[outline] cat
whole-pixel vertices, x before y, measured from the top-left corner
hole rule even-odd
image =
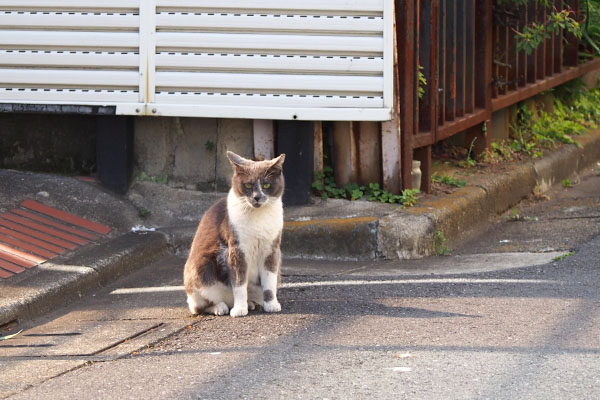
[[[247,316],[248,310],[260,306],[267,312],[281,312],[281,306],[277,299],[277,287],[280,276],[281,254],[280,247],[283,224],[282,196],[284,189],[283,165],[285,153],[271,160],[259,161],[248,160],[228,150],[227,156],[234,170],[229,194],[210,207],[203,216],[196,232],[184,270],[184,283],[189,309],[192,314],[207,313],[217,315],[229,314],[233,317]]]

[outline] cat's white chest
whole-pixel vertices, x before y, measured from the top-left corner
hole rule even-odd
[[[240,201],[231,191],[228,197],[228,209],[230,222],[238,237],[239,246],[245,256],[248,269],[250,281],[257,280],[253,279],[258,273],[258,268],[263,266],[265,259],[273,252],[273,244],[280,234],[283,227],[283,209],[281,199],[276,199],[271,203],[257,209],[249,209],[243,205]]]

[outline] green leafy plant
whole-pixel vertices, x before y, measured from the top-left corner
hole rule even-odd
[[[427,85],[427,81],[425,76],[422,72],[424,69],[424,67],[420,65],[418,67],[418,99],[422,99],[425,93],[425,88]]]
[[[571,251],[567,253],[556,257],[551,260],[554,262],[560,261],[566,258],[575,254],[577,254],[573,251]]]
[[[372,183],[361,186],[355,183],[348,183],[342,188],[337,187],[333,173],[332,167],[326,167],[321,171],[315,171],[315,180],[312,184],[312,188],[317,195],[324,199],[330,198],[356,200],[364,198],[369,201],[375,201],[383,203],[398,203],[405,207],[410,207],[416,205],[417,199],[418,189],[405,189],[402,193],[397,195],[385,190],[377,183]]]
[[[148,210],[143,207],[138,207],[138,213],[139,217],[144,218],[146,218],[150,216],[151,215],[151,211]]]
[[[433,174],[431,178],[433,182],[441,183],[444,184],[457,187],[462,187],[466,186],[466,181],[457,179],[458,178],[447,176],[449,175],[443,175]]]
[[[522,216],[515,210],[517,209],[513,209],[512,211],[512,215],[510,218],[511,221],[538,221],[539,219],[538,217]]]
[[[566,188],[574,187],[573,186],[573,181],[572,183],[571,179],[567,178],[568,179],[563,179],[561,182],[563,187]]]
[[[434,251],[436,255],[441,256],[449,255],[451,253],[451,249],[446,245],[447,240],[443,232],[441,231],[436,231],[434,234]]]
[[[474,138],[470,145],[467,155],[466,159],[459,162],[458,161],[458,166],[462,168],[472,168],[476,166],[477,164],[476,160],[472,158],[472,152],[475,142],[478,138]]]
[[[536,0],[537,5],[547,9],[546,16],[542,22],[533,22],[523,27],[522,32],[514,29],[517,51],[523,51],[529,55],[545,41],[562,30],[569,32],[578,38],[581,38],[583,33],[580,25],[576,18],[575,12],[567,6],[561,9],[555,7],[554,2],[549,0]],[[529,0],[498,0],[497,3],[507,15],[514,16],[525,10],[521,9],[528,6]]]

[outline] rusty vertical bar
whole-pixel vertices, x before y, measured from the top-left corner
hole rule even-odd
[[[519,51],[518,56],[518,86],[522,87],[526,86],[527,82],[527,54],[523,51]],[[527,6],[522,6],[522,5],[518,7],[518,14],[519,18],[518,23],[518,30],[522,33],[527,23]]]
[[[455,113],[456,117],[461,117],[465,115],[465,91],[466,93],[465,82],[466,54],[465,44],[466,46],[466,22],[467,16],[465,6],[466,8],[466,0],[456,0],[456,50],[456,84]]]
[[[508,54],[508,63],[510,66],[508,75],[507,90],[512,91],[517,90],[519,77],[519,68],[518,61],[519,57],[518,52],[516,46],[516,39],[515,34],[512,28],[510,28],[510,33],[508,39],[508,46],[507,50]],[[516,8],[512,7],[511,11],[516,14]],[[511,18],[509,22],[514,23],[516,20]]]
[[[477,0],[476,4],[475,37],[476,48],[481,50],[476,52],[475,57],[475,71],[482,71],[483,73],[479,73],[475,82],[475,104],[477,108],[482,108],[487,110],[491,113],[492,85],[492,67],[493,37],[491,27],[493,22],[492,9],[492,0]]]
[[[512,31],[509,26],[510,21],[510,17],[506,15],[504,20],[503,33],[501,38],[500,49],[501,57],[497,57],[502,64],[503,65],[499,68],[502,81],[502,85],[500,89],[500,93],[507,94],[508,90],[508,86],[509,72],[507,66],[509,58],[509,50],[510,36],[512,36]]]
[[[554,48],[553,70],[555,73],[559,73],[562,71],[563,61],[563,34],[565,33],[561,30],[553,36]],[[555,5],[556,9],[560,11],[563,9],[563,0],[556,0]]]
[[[495,24],[491,27],[493,34],[493,48],[492,57],[493,55],[492,64],[492,75],[496,80],[499,75],[499,66],[494,62],[497,56],[499,48],[500,27],[499,24]],[[492,95],[494,98],[499,96],[498,86],[496,81],[493,86],[493,90]]]
[[[565,58],[565,66],[578,66],[578,56],[579,42],[576,36],[571,33],[567,32],[565,34],[567,43],[564,56]],[[571,17],[578,21],[579,21],[579,0],[566,0],[565,3],[571,13]]]
[[[545,66],[546,50],[545,41],[539,45],[537,50],[536,65],[536,79],[540,80],[544,79],[545,75]],[[538,4],[537,8],[536,17],[536,23],[540,24],[544,23],[544,15],[545,17],[544,11],[546,7],[542,4]]]
[[[469,114],[473,112],[475,107],[474,102],[474,82],[476,78],[475,63],[475,0],[466,0],[466,12],[465,17],[466,21],[465,52],[465,113]]]
[[[445,101],[445,92],[449,89],[446,80],[446,54],[447,50],[446,35],[446,18],[447,13],[446,2],[445,0],[441,0],[439,5],[438,22],[437,21],[438,29],[438,62],[439,66],[438,71],[438,75],[437,112],[437,123],[439,127],[445,123],[445,110],[446,106]]]
[[[398,63],[399,79],[400,117],[401,133],[402,141],[401,146],[402,152],[401,156],[402,186],[405,188],[411,188],[411,174],[413,154],[413,147],[412,139],[415,133],[414,109],[417,96],[415,84],[417,76],[416,68],[415,47],[415,0],[409,0],[403,1],[396,0],[396,31],[398,59],[403,61]]]
[[[419,48],[419,64],[423,67],[422,72],[427,81],[423,96],[419,101],[419,133],[427,133],[435,138],[435,132],[437,127],[436,118],[436,107],[438,96],[438,72],[437,45],[438,33],[437,16],[439,4],[439,0],[420,2]]]
[[[537,49],[534,49],[531,54],[527,55],[527,83],[534,83],[537,75],[536,67],[537,61]],[[537,15],[537,0],[529,0],[529,2],[526,7],[527,7],[527,24],[530,25],[534,23]]]
[[[457,49],[457,34],[456,30],[457,20],[457,6],[454,0],[444,0],[446,3],[446,54],[446,72],[445,111],[445,115],[444,117],[446,121],[454,121],[456,114],[456,73],[457,65],[456,61]]]
[[[544,63],[545,77],[552,76],[554,72],[553,62],[554,58],[554,41],[553,37],[545,39],[545,58]],[[544,7],[544,19],[548,18],[548,10]]]

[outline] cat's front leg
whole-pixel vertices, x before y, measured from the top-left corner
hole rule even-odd
[[[279,272],[281,261],[281,253],[278,246],[274,246],[273,251],[267,258],[265,261],[264,268],[262,268],[260,274],[261,280],[261,284],[263,291],[263,308],[265,312],[281,312],[281,306],[277,299],[277,288],[279,277]]]
[[[229,247],[228,261],[233,273],[232,272],[231,282],[234,301],[234,304],[230,311],[230,316],[235,317],[240,317],[248,315],[248,296],[247,289],[248,283],[247,270],[248,270],[244,255],[237,245],[234,245]]]

